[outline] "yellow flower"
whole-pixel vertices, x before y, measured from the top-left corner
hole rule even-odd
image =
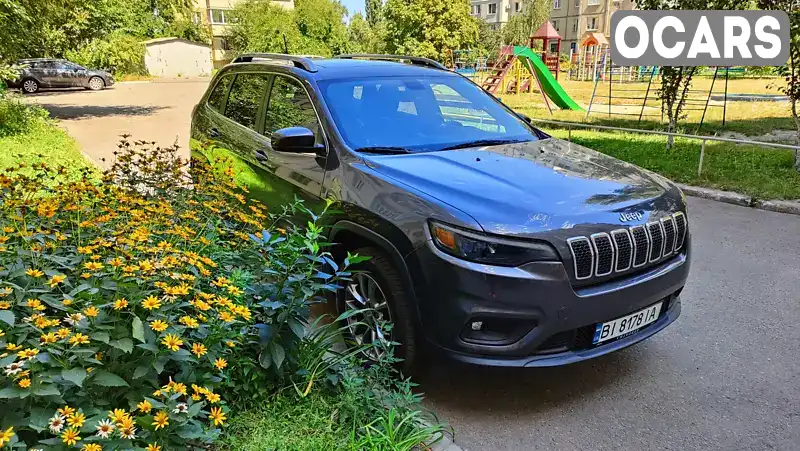
[[[46,308],[39,299],[30,299],[26,301],[26,306],[33,309],[34,310],[38,311],[42,311],[46,309]]]
[[[219,369],[220,370],[222,370],[227,367],[227,362],[225,359],[221,358],[217,358],[214,363],[215,367]]]
[[[12,343],[8,343],[5,348],[9,351],[13,351],[12,352],[22,348],[22,347],[23,346]]]
[[[61,339],[63,339],[67,337],[71,334],[71,331],[67,328],[60,328],[56,333],[57,336]]]
[[[58,339],[58,338],[55,333],[51,332],[49,332],[49,333],[41,335],[40,338],[40,343],[43,344],[48,344],[55,343]]]
[[[237,345],[232,341],[227,341],[225,343],[227,347],[233,348]]]
[[[11,305],[10,302],[6,301],[0,301],[0,310],[5,310],[10,309]]]
[[[73,302],[73,300],[71,299],[67,299],[65,298],[62,302],[64,306],[70,306]]]
[[[161,320],[155,320],[151,322],[150,321],[150,325],[151,329],[157,332],[162,332],[168,328],[169,327],[168,323],[165,322]]]
[[[121,258],[117,257],[109,261],[110,266],[117,268],[123,265],[124,263]]]
[[[228,285],[226,289],[227,289],[228,293],[234,296],[237,296],[243,293],[243,290],[233,285]]]
[[[185,384],[181,383],[173,383],[172,389],[175,393],[179,393],[185,396],[187,393],[187,388]]]
[[[78,430],[75,428],[69,428],[64,431],[61,437],[62,440],[66,445],[71,446],[75,445],[81,439],[78,434]]]
[[[17,354],[20,359],[25,360],[29,360],[35,357],[39,352],[39,350],[35,348],[28,348],[21,351]]]
[[[113,305],[114,310],[121,310],[127,307],[128,306],[128,302],[125,298],[121,298],[121,299],[116,300]]]
[[[191,352],[195,354],[197,357],[201,357],[207,353],[207,348],[202,344],[198,343],[194,343],[192,346],[192,350]]]
[[[8,429],[4,431],[0,430],[0,447],[1,447],[5,446],[9,441],[10,443],[11,438],[15,435],[13,431],[13,427],[9,427]]]
[[[200,401],[201,400],[201,396],[199,394],[195,393],[194,392],[191,396],[192,400],[196,401]]]
[[[18,381],[18,385],[22,388],[29,388],[31,384],[31,382],[29,378],[23,378]]]
[[[137,409],[146,414],[149,413],[152,408],[152,404],[149,401],[145,400],[137,404]]]
[[[48,283],[51,288],[53,288],[64,281],[67,277],[64,275],[56,275],[52,276]]]
[[[86,279],[91,278],[92,274],[87,272],[86,273],[82,273],[80,276],[81,278]]]
[[[38,278],[38,277],[42,277],[45,273],[40,270],[31,268],[26,270],[26,274],[31,277]]]
[[[160,308],[161,304],[158,298],[152,295],[142,301],[142,305],[145,309],[150,310],[156,309]]]
[[[209,419],[213,421],[214,425],[217,426],[222,425],[227,418],[221,408],[212,407],[209,415]]]
[[[81,428],[85,422],[86,418],[84,414],[80,412],[77,412],[72,414],[67,417],[67,424],[76,428]]]
[[[57,411],[60,415],[65,416],[69,416],[75,413],[75,409],[69,406],[65,406],[63,407],[58,409]]]
[[[83,267],[88,270],[93,271],[99,270],[103,268],[104,266],[102,263],[94,261],[90,261],[92,262],[87,262],[83,264]]]
[[[168,413],[162,410],[157,413],[154,417],[154,421],[151,425],[155,426],[155,430],[163,428],[169,424],[168,420],[169,418]]]
[[[94,306],[87,307],[89,308],[84,309],[83,313],[88,317],[95,317],[99,314],[99,310]]]
[[[172,334],[168,334],[162,339],[162,343],[169,349],[176,352],[183,343],[183,341],[176,335]]]
[[[158,445],[154,443],[150,444],[148,444],[147,448],[146,446],[146,451],[161,451],[161,447]]]
[[[82,344],[87,344],[90,342],[89,337],[80,333],[77,333],[71,337],[68,341],[70,345],[76,346]]]
[[[182,316],[179,321],[187,327],[190,328],[196,328],[200,325],[199,324],[197,320],[189,316]]]
[[[235,319],[233,315],[230,312],[226,311],[222,311],[224,312],[220,312],[219,317],[222,321],[227,322],[233,322]]]
[[[81,451],[102,451],[102,446],[96,443],[88,443],[90,444],[85,444],[81,449]]]
[[[205,394],[206,398],[209,402],[210,403],[214,404],[220,401],[221,399],[220,395],[212,392],[208,390]]]
[[[114,409],[108,413],[108,418],[112,420],[116,423],[122,423],[124,419],[129,418],[130,414],[123,409]]]

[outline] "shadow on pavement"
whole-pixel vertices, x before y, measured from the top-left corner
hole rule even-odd
[[[447,417],[447,411],[463,413],[485,414],[490,411],[495,414],[517,412],[533,413],[558,408],[588,396],[610,385],[618,384],[627,379],[636,377],[638,365],[630,352],[620,351],[597,359],[560,367],[548,368],[498,368],[476,367],[449,361],[439,361],[431,364],[414,379],[420,384],[419,390],[425,393],[425,403]]]
[[[59,104],[38,103],[38,105],[50,112],[52,117],[60,119],[76,119],[115,116],[146,116],[160,110],[171,108],[172,107],[156,106],[116,105],[105,106],[95,105],[81,105]]]

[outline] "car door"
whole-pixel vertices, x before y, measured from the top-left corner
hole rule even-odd
[[[62,69],[61,73],[64,85],[71,87],[83,87],[87,86],[88,80],[88,73],[86,69],[76,64],[69,62],[62,62]]]
[[[53,61],[40,61],[35,64],[35,68],[31,70],[32,75],[38,80],[43,87],[51,87],[58,86],[57,82],[58,72],[57,65],[56,67],[57,62]]]

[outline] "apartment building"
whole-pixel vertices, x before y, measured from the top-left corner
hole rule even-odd
[[[230,11],[240,0],[195,0],[195,15],[194,19],[196,23],[203,23],[210,27],[213,38],[212,46],[213,52],[214,66],[219,68],[232,59],[231,46],[227,39],[230,22]],[[273,3],[287,9],[294,9],[294,0],[273,0]]]
[[[586,32],[593,32],[602,34],[610,41],[610,19],[613,12],[619,10],[635,10],[636,4],[634,0],[553,0],[553,7],[550,20],[563,39],[561,49],[562,53],[569,53],[570,49],[578,49],[581,38]]]
[[[491,25],[496,29],[500,29],[513,16],[521,12],[523,4],[522,0],[471,0],[471,14],[482,19]]]

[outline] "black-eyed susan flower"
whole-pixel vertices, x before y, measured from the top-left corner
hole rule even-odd
[[[169,324],[161,320],[155,320],[150,322],[150,328],[155,331],[158,332],[162,332],[168,328]]]
[[[27,269],[25,273],[29,276],[31,277],[38,278],[44,276],[44,272],[38,269],[30,268],[28,269]]]
[[[78,429],[82,427],[86,419],[85,415],[81,412],[75,412],[68,416],[67,417],[67,424],[72,427],[78,428]]]
[[[218,358],[214,361],[214,365],[217,369],[222,370],[227,367],[227,362],[224,358]]]
[[[184,325],[188,328],[196,328],[199,326],[199,322],[194,318],[190,316],[184,316],[179,319],[180,323]]]
[[[207,353],[207,349],[205,345],[200,343],[193,343],[191,352],[197,356],[197,357],[201,357]]]
[[[83,314],[84,314],[88,317],[93,317],[91,318],[97,317],[99,313],[99,309],[98,308],[94,306],[90,306],[83,310]]]
[[[152,310],[157,309],[161,307],[161,303],[159,299],[152,295],[142,301],[142,305],[145,309],[150,310]]]
[[[167,412],[162,410],[155,414],[152,425],[155,427],[155,431],[165,427],[169,425],[169,416]]]
[[[50,288],[54,288],[65,281],[67,277],[64,275],[59,274],[51,277],[48,283],[50,287]]]
[[[9,427],[8,429],[4,430],[0,430],[0,447],[2,447],[9,443],[12,437],[15,435],[13,431],[13,427]]]
[[[30,379],[26,377],[21,379],[17,382],[18,386],[22,388],[29,388],[31,384],[31,383]]]
[[[176,335],[172,334],[167,334],[162,340],[162,344],[172,351],[177,351],[184,342]]]
[[[69,338],[68,343],[72,345],[73,346],[77,346],[83,344],[87,344],[90,342],[89,337],[81,333],[75,333],[74,335]]]
[[[137,409],[141,412],[146,414],[150,412],[152,408],[152,404],[147,400],[143,400],[143,401],[137,404]]]
[[[151,443],[146,447],[146,451],[161,451],[161,447],[155,443]]]
[[[100,444],[94,443],[86,443],[88,444],[84,444],[81,448],[81,451],[102,451],[102,447]]]
[[[113,308],[118,311],[128,307],[128,303],[127,299],[124,298],[120,298],[115,301],[113,305]]]
[[[68,428],[62,433],[61,438],[63,443],[69,446],[74,446],[77,442],[81,440],[78,429],[74,428]]]
[[[212,407],[209,414],[209,418],[215,426],[223,425],[227,418],[221,408]]]

